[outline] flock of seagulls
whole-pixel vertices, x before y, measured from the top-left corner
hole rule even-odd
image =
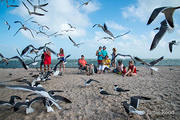
[[[38,101],[41,101],[47,109],[47,112],[52,112],[54,111],[52,107],[54,105],[60,110],[62,109],[58,103],[60,101],[67,103],[72,103],[70,100],[62,96],[54,94],[58,92],[64,92],[60,90],[51,90],[47,91],[39,82],[50,80],[50,76],[63,75],[57,70],[57,66],[61,63],[61,59],[58,59],[58,61],[53,68],[52,71],[48,71],[47,73],[42,73],[38,75],[36,79],[31,82],[26,79],[21,80],[17,81],[27,84],[25,85],[9,85],[0,83],[0,88],[4,88],[31,92],[32,94],[27,95],[26,99],[23,102],[21,97],[17,96],[11,96],[9,101],[0,101],[0,106],[10,106],[15,110],[13,111],[18,111],[22,107],[26,107],[26,115],[35,111],[31,105]],[[52,43],[51,41],[43,46],[37,47],[32,46],[34,45],[29,45],[22,50],[22,52],[17,51],[19,56],[15,56],[8,58],[4,57],[0,52],[1,62],[8,64],[8,60],[17,59],[21,64],[27,71],[30,65],[37,65],[39,61],[36,59],[41,56],[45,50],[49,50],[53,54],[57,56],[57,53],[47,46]],[[170,28],[174,28],[173,15],[175,10],[180,8],[180,7],[162,7],[154,9],[147,23],[149,26],[161,12],[165,15],[165,19],[160,22],[161,26],[154,29],[154,30],[158,30],[158,33],[155,35],[150,48],[150,51],[156,48],[159,42],[168,30]],[[65,29],[60,32],[62,33],[56,32],[49,34],[45,32],[51,29],[47,25],[43,25],[36,21],[32,20],[31,23],[38,25],[38,30],[34,30],[28,27],[25,23],[34,18],[32,17],[24,22],[18,20],[13,22],[16,24],[20,24],[21,26],[14,35],[15,37],[20,30],[29,31],[33,38],[35,38],[33,32],[36,32],[37,35],[42,34],[49,38],[53,36],[55,37],[63,35],[66,33],[71,32],[76,30],[76,27],[67,22],[69,29]],[[122,102],[126,112],[140,115],[144,115],[146,112],[137,110],[139,104],[139,100],[151,100],[151,98],[140,96],[131,96],[129,105],[127,101]],[[26,3],[22,1],[23,6],[27,9],[29,15],[44,16],[47,11],[44,7],[48,6],[48,3],[41,4],[39,0],[38,0],[38,4],[33,4],[30,0],[26,0],[29,5],[33,10],[30,9]],[[134,61],[137,61],[151,69],[151,70],[158,71],[158,68],[154,67],[159,62],[165,58],[163,56],[149,63],[145,62],[145,61],[138,57],[133,57],[130,55],[126,55],[119,53],[114,57],[115,60],[117,56],[128,57]],[[115,36],[108,28],[106,24],[102,24],[104,25],[98,24],[93,25],[93,28],[98,27],[102,29],[108,36],[101,38],[102,39],[113,40],[128,34],[132,31],[127,31],[126,33],[119,35]],[[127,92],[131,90],[121,88],[117,85],[114,85],[114,91],[120,93]],[[87,82],[84,78],[84,86],[88,86],[93,83],[101,83],[98,81],[90,78]],[[174,45],[178,45],[180,42],[174,40],[169,43],[169,49],[172,54],[172,49]],[[99,93],[102,95],[115,95],[106,91],[101,87],[99,87]],[[78,47],[84,43],[77,43],[68,35],[68,39],[72,42],[75,47]],[[79,7],[87,6],[92,0],[87,1],[82,3]],[[23,57],[30,58],[31,62],[26,64]],[[17,5],[9,5],[7,0],[6,1],[7,7],[20,7]],[[8,27],[8,31],[11,29],[11,25],[6,20],[5,23]],[[30,100],[29,96],[38,96]],[[72,55],[67,55],[65,58],[65,63],[67,58],[68,58]],[[34,53],[36,55],[34,58],[30,55]],[[45,13],[40,13],[39,10],[43,11]],[[3,0],[0,1],[3,2]]]
[[[169,28],[173,28],[172,29],[174,28],[173,15],[175,11],[175,10],[180,8],[180,6],[176,7],[161,7],[154,9],[147,23],[147,25],[150,25],[160,13],[163,13],[165,15],[165,19],[160,23],[161,25],[161,26],[154,29],[155,30],[159,30],[157,34],[154,37],[153,41],[151,45],[150,50],[152,50],[156,48],[159,42],[165,34]],[[171,48],[173,47],[169,48],[170,52],[172,52],[172,49]],[[169,42],[169,46],[171,46],[170,44]]]

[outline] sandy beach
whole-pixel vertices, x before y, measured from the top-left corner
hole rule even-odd
[[[138,109],[146,112],[146,114],[142,116],[136,115],[130,116],[130,119],[135,120],[133,119],[142,120],[146,119],[159,120],[168,120],[173,119],[178,120],[180,116],[180,66],[175,66],[171,67],[165,66],[158,66],[160,72],[155,72],[154,75],[151,75],[149,69],[142,67],[137,67],[138,71],[138,75],[134,77],[123,77],[117,74],[112,73],[100,74],[96,74],[89,76],[79,72],[78,68],[67,68],[64,74],[61,76],[53,77],[52,75],[51,80],[42,83],[43,87],[47,90],[52,90],[59,89],[65,91],[59,94],[69,99],[73,102],[69,104],[59,102],[60,106],[64,109],[60,110],[53,106],[55,112],[49,113],[46,112],[46,108],[39,102],[32,105],[35,110],[35,112],[27,115],[25,113],[25,109],[20,109],[19,111],[15,112],[9,107],[0,106],[0,120],[63,120],[61,119],[68,120],[128,120],[128,115],[122,105],[122,101],[127,101],[132,96],[142,95],[151,98],[151,100],[141,100]],[[33,78],[29,73],[38,74],[37,69],[29,69],[27,72],[23,69],[20,68],[16,69],[0,69],[0,82],[8,81],[19,78],[25,78],[32,82]],[[31,92],[25,92],[18,90],[12,90],[5,88],[1,88],[0,93],[0,100],[9,100],[10,95],[18,95],[24,99]],[[92,78],[101,82],[99,83],[93,83],[90,86],[84,87],[84,83],[83,78],[88,80]],[[113,90],[115,84],[124,89],[128,89],[131,91],[119,94]],[[99,93],[99,87],[103,87],[103,89],[115,95],[104,96]],[[23,84],[15,81],[5,82],[12,85]],[[175,69],[170,71],[169,68]],[[11,73],[13,75],[8,75]]]

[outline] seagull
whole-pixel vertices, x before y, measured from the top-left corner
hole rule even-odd
[[[56,102],[49,94],[50,93],[46,92],[46,90],[42,87],[37,87],[39,86],[35,87],[20,85],[6,85],[0,84],[0,87],[3,87],[11,89],[20,90],[27,91],[31,92],[36,93],[46,98],[52,102],[58,109],[62,109],[61,108]]]
[[[84,83],[85,86],[89,86],[91,82],[101,83],[98,81],[93,79],[89,79],[87,82],[83,77]]]
[[[103,26],[100,24],[96,24],[92,27],[94,28],[96,26],[100,27],[100,29],[101,27],[103,31],[112,37],[115,38],[111,31],[109,31],[105,23],[104,22],[104,26]]]
[[[157,68],[153,66],[159,62],[164,59],[164,56],[160,57],[159,59],[152,61],[149,63],[147,63],[141,59],[137,57],[134,57],[134,59],[140,62],[141,62],[141,64],[145,65],[151,69],[151,70],[158,71],[158,68]]]
[[[8,58],[5,58],[0,52],[0,57],[2,60],[0,62],[6,62],[7,65],[8,63]]]
[[[5,23],[8,27],[8,30],[10,30],[11,26],[10,25],[6,20]]]
[[[105,95],[113,95],[104,90],[103,89],[101,86],[99,89],[100,90],[100,94]]]
[[[164,13],[166,19],[169,25],[173,28],[174,28],[173,17],[174,12],[175,10],[180,8],[180,6],[176,7],[162,7],[154,9],[147,23],[147,25],[151,24],[156,17],[157,17],[160,12]]]
[[[78,44],[74,42],[70,36],[68,36],[68,37],[72,43],[73,43],[75,47],[80,47],[78,46],[84,43],[78,43]]]
[[[87,6],[91,0],[86,1],[88,2],[83,2],[79,7],[79,8],[83,6]]]
[[[157,46],[159,42],[162,38],[166,32],[168,28],[168,26],[166,20],[164,20],[161,22],[161,26],[158,33],[156,34],[151,45],[150,50],[150,51],[154,49],[155,47],[156,49],[156,45]]]
[[[14,106],[15,102],[15,99],[21,100],[21,97],[14,95],[12,96],[11,96],[9,101],[0,101],[0,105],[4,106],[8,105],[9,106]]]
[[[43,97],[37,97],[35,98],[31,100],[30,101],[27,97],[25,101],[26,102],[18,102],[13,106],[15,107],[13,107],[15,112],[19,110],[21,107],[25,107],[26,109],[26,114],[30,114],[30,113],[34,112],[34,109],[31,107],[33,103],[34,103],[41,100],[42,101],[46,98]]]
[[[125,90],[121,88],[118,87],[118,85],[114,85],[114,90],[117,92],[127,92],[131,90]]]
[[[27,1],[33,8],[35,13],[36,11],[36,9],[40,9],[44,11],[45,12],[49,12],[41,7],[44,7],[48,5],[48,3],[43,4],[39,5],[41,4],[35,5],[34,5],[28,0]]]
[[[134,107],[127,103],[127,101],[123,101],[125,102],[122,102],[126,112],[129,114],[130,113],[141,115],[144,115],[146,113],[144,111],[140,111],[135,109]]]
[[[173,45],[178,45],[180,42],[176,42],[174,39],[173,41],[169,42],[169,50],[172,54],[172,51]]]
[[[23,56],[26,52],[27,54],[27,51],[31,48],[36,50],[36,48],[32,45],[31,44],[29,45],[23,49],[20,55],[21,56]]]
[[[134,62],[135,63],[136,63],[134,59],[131,55],[126,55],[119,53],[110,61],[114,61],[114,58],[115,60],[117,56],[130,57]]]
[[[129,31],[125,33],[124,34],[113,37],[104,37],[100,39],[107,39],[108,40],[109,39],[114,41],[115,39],[123,36],[131,32]]]
[[[23,24],[22,23],[21,21],[16,21],[13,23],[17,23],[21,24],[21,26],[18,30],[14,35],[15,36],[19,31],[23,29],[24,30],[26,31],[27,29],[31,34],[34,39],[34,36],[31,30],[32,29],[30,29]]]
[[[134,107],[135,109],[138,108],[139,104],[139,100],[150,100],[152,99],[147,97],[141,96],[132,96],[130,99],[130,105]]]
[[[39,23],[35,21],[30,21],[38,25],[39,27],[39,29],[44,30],[45,27],[48,31],[50,28],[48,26],[39,24]]]
[[[27,71],[28,69],[28,67],[27,66],[22,59],[18,56],[13,56],[15,57],[8,58],[8,60],[14,59],[18,59],[18,60]]]
[[[28,11],[29,15],[33,15],[32,14],[40,16],[44,16],[44,14],[39,13],[35,12],[31,12],[30,10],[22,0],[22,2],[23,4]]]

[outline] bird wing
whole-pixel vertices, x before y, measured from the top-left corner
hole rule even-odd
[[[18,56],[14,56],[14,57],[9,58],[9,60],[12,59],[18,59],[19,61],[23,66],[26,70],[28,69],[26,65],[23,60],[19,57]]]
[[[28,13],[40,16],[44,16],[44,14],[35,12],[30,12]]]
[[[55,96],[51,96],[56,100],[62,101],[68,103],[72,103],[70,100],[62,96],[57,95],[53,95]]]
[[[17,81],[19,82],[23,82],[30,86],[32,86],[31,82],[30,82],[25,79]]]
[[[12,36],[14,36],[23,28],[19,28],[18,31]]]
[[[33,38],[34,38],[34,36],[32,32],[28,27],[27,30],[29,30]]]
[[[29,45],[22,50],[24,51],[22,51],[20,56],[23,56],[30,48],[31,46],[32,49],[36,49],[34,46],[30,44],[31,45]]]
[[[54,94],[56,92],[65,92],[61,90],[51,90],[47,92],[50,94]]]
[[[94,24],[92,28],[93,28],[99,24]]]
[[[169,49],[172,54],[172,51],[173,43],[169,43]]]
[[[173,18],[173,14],[175,9],[173,8],[168,8],[163,11],[165,15],[167,21],[169,25],[173,28],[174,28]]]
[[[149,63],[152,67],[153,66],[159,62],[164,59],[164,56],[160,57],[160,58]]]
[[[18,111],[20,107],[27,107],[27,103],[23,102],[18,102],[13,106],[14,110],[14,111]]]
[[[92,79],[89,80],[91,81],[95,81],[93,82],[101,83],[99,81]]]
[[[166,32],[168,28],[166,20],[164,20],[161,22],[161,26],[159,31],[155,36],[151,45],[150,50],[150,51],[154,49],[154,47],[155,49],[161,39],[164,35]]]
[[[109,35],[114,38],[114,36],[112,32],[108,30],[103,31]]]
[[[5,57],[0,53],[0,57],[3,58]]]
[[[40,7],[44,7],[48,5],[48,3],[44,3],[46,4],[37,5]]]
[[[166,8],[168,7],[162,7],[154,9],[147,23],[147,25],[151,24],[153,20],[157,17],[160,12]]]
[[[30,10],[29,9],[23,1],[22,2],[23,4],[28,11],[29,15],[30,14]]]
[[[151,64],[147,63],[141,59],[137,57],[134,57],[134,59],[140,62],[142,63],[140,64],[146,64],[144,65],[151,66],[149,65]]]
[[[73,41],[73,45],[74,43],[76,46],[76,44],[69,35],[68,38],[69,38],[72,43]]]
[[[130,33],[132,31],[129,31],[125,33],[117,36],[114,38],[117,38],[125,35]]]
[[[53,71],[56,71],[57,70],[57,66],[61,63],[61,59],[59,62],[57,62],[53,69]]]
[[[33,7],[35,6],[28,0],[26,1]]]
[[[119,53],[114,57],[115,58],[111,60],[113,61],[117,56],[130,57],[134,62],[135,63],[136,63],[134,59],[131,55],[126,55]]]
[[[18,23],[22,25],[23,25],[21,21],[14,21],[14,23]]]
[[[151,98],[142,96],[132,96],[133,98],[143,100],[151,100]]]
[[[52,53],[55,55],[57,55],[57,53],[53,51],[53,50],[48,47],[45,48],[47,49]]]

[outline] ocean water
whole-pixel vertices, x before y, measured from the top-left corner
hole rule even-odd
[[[161,61],[156,65],[161,66],[180,66],[180,59],[165,59]],[[9,62],[6,66],[6,63],[0,63],[0,68],[22,68],[22,65],[18,62],[20,61],[14,60],[10,61]],[[68,61],[67,59],[66,67],[69,68],[77,68],[78,66],[78,60],[76,59],[69,59]],[[97,65],[97,60],[95,59],[87,59],[87,63]],[[124,65],[127,66],[128,66],[129,59],[126,59],[122,60]],[[59,61],[56,60],[52,60],[51,68],[52,67]],[[31,68],[35,68],[40,66],[40,60],[36,66],[28,66]],[[144,61],[149,62],[153,60],[154,59],[144,59]],[[136,62],[136,66],[143,66],[138,62]],[[26,63],[32,62],[29,60],[25,60],[25,64]]]

